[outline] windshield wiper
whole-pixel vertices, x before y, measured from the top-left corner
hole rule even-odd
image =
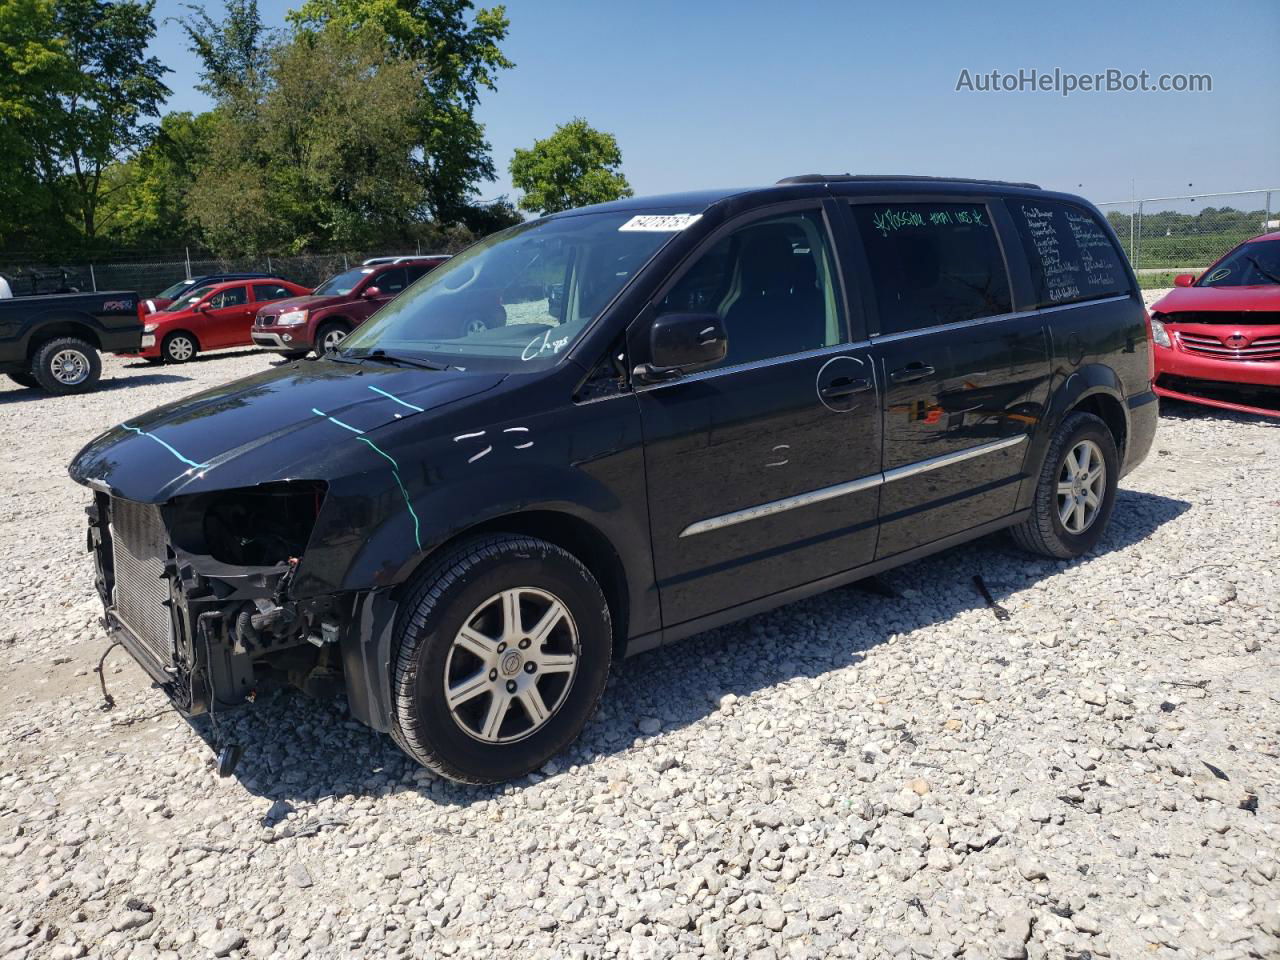
[[[1280,284],[1280,277],[1270,272],[1259,263],[1256,258],[1250,255],[1245,255],[1245,258],[1264,276],[1274,283]]]
[[[367,354],[350,357],[359,362],[370,360],[395,365],[411,366],[416,368],[434,371],[444,371],[450,369],[449,364],[441,365],[422,360],[388,354],[384,349],[377,349]]]

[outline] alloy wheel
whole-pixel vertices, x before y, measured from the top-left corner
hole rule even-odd
[[[579,661],[578,631],[566,604],[549,592],[535,587],[517,587],[496,593],[473,610],[456,635],[447,656],[444,673],[444,695],[453,719],[468,736],[485,743],[504,743],[524,739],[544,727],[562,705],[575,679]]]
[[[81,384],[88,378],[90,370],[90,361],[82,352],[72,349],[64,349],[55,353],[50,362],[50,371],[55,379],[65,386],[75,386]]]
[[[190,359],[195,353],[194,345],[191,340],[184,336],[175,336],[168,342],[167,351],[170,359],[179,362],[184,362]]]
[[[1097,518],[1106,489],[1106,465],[1100,448],[1093,440],[1082,440],[1071,449],[1064,459],[1059,475],[1057,489],[1057,502],[1061,523],[1068,533],[1079,535],[1089,529]]]
[[[325,354],[330,354],[334,353],[342,342],[347,336],[346,332],[340,329],[332,329],[326,332],[321,342],[322,350]]]

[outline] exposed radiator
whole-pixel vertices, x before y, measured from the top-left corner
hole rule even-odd
[[[170,593],[164,570],[167,557],[167,538],[157,506],[112,498],[110,530],[113,548],[115,584],[113,601],[116,615],[128,628],[145,649],[141,652],[150,656],[162,670],[175,663],[175,648],[170,607]]]

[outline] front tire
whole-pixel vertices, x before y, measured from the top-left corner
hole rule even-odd
[[[84,340],[74,337],[60,337],[42,344],[36,351],[32,361],[31,375],[39,387],[49,394],[64,395],[87,392],[97,384],[101,375],[101,360],[95,348]]]
[[[1119,458],[1113,436],[1105,423],[1093,414],[1077,412],[1068,415],[1052,437],[1037,484],[1031,516],[1021,524],[1012,528],[1012,534],[1018,545],[1032,552],[1060,559],[1077,557],[1091,550],[1103,536],[1113,508],[1119,474]]]
[[[199,348],[194,336],[184,331],[176,331],[164,337],[161,350],[163,361],[167,363],[185,363],[195,358]]]
[[[612,650],[612,628],[608,606],[596,580],[577,558],[549,542],[526,536],[495,534],[461,543],[423,573],[405,604],[397,626],[397,654],[393,669],[394,712],[393,737],[412,758],[449,779],[474,784],[508,781],[535,770],[577,738],[597,706],[607,680]]]
[[[320,327],[317,332],[314,350],[317,357],[321,358],[335,354],[349,331],[345,325],[338,323],[329,323]]]

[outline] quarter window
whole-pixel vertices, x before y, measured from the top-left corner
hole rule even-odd
[[[1018,199],[1008,201],[1015,225],[1021,237],[1029,259],[1038,305],[1042,307],[1128,293],[1130,285],[1122,256],[1108,232],[1089,211],[1075,205],[1056,201]]]
[[[658,315],[677,313],[712,313],[721,317],[728,339],[728,351],[722,367],[799,353],[843,342],[843,330],[830,249],[821,212],[805,211],[754,222],[723,237],[701,255],[659,304]]]
[[[853,216],[866,251],[875,288],[881,334],[895,333],[1009,313],[1012,309],[1009,281],[999,245],[986,205],[977,203],[894,203],[853,205]]]

